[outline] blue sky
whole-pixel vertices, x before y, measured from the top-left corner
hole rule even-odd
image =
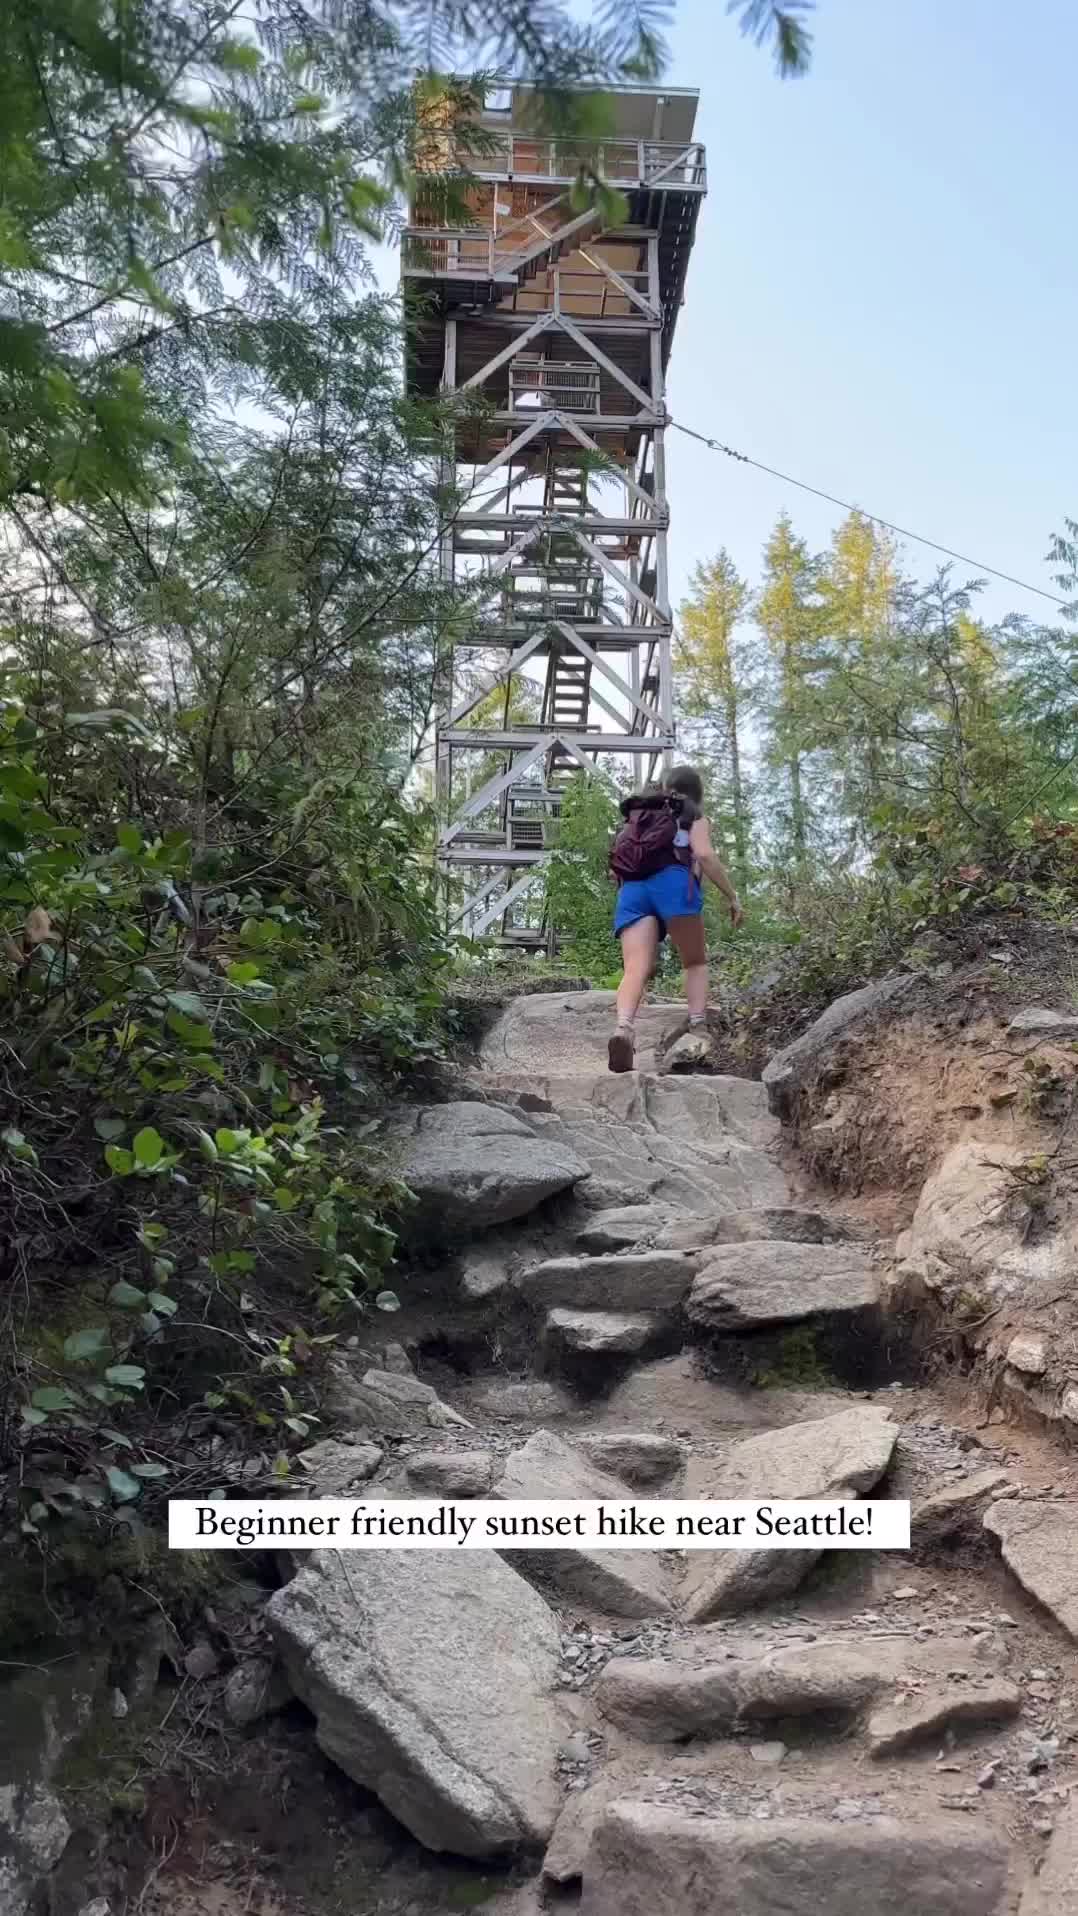
[[[679,0],[669,82],[700,87],[698,134],[708,146],[709,182],[670,369],[671,413],[766,462],[1007,571],[1052,588],[1046,544],[1066,513],[1078,519],[1078,384],[1074,376],[1078,286],[1074,225],[1078,124],[1073,107],[1078,63],[1078,0],[819,0],[812,72],[802,81],[780,83],[767,56],[740,37],[721,0]],[[840,513],[671,434],[672,590],[679,597],[693,563],[725,545],[752,581],[773,518],[784,505],[810,544],[823,547]],[[992,586],[981,603],[986,615],[1051,609],[1011,587]],[[930,574],[933,557],[909,546],[909,569]]]

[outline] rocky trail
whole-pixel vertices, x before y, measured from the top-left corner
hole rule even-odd
[[[803,1551],[321,1553],[247,1608],[244,1650],[185,1675],[232,1738],[228,1788],[207,1783],[200,1845],[156,1861],[139,1902],[144,1910],[420,1916],[472,1906],[511,1916],[580,1908],[588,1916],[869,1916],[1063,1916],[1078,1909],[1078,1550],[1072,1462],[1050,1432],[987,1419],[957,1384],[927,1382],[896,1301],[894,1247],[858,1208],[819,1198],[783,1141],[799,1075],[835,1030],[833,1019],[771,1064],[763,1084],[701,1072],[698,1041],[665,1042],[676,1006],[642,1014],[637,1072],[620,1079],[606,1073],[607,994],[521,997],[488,1033],[478,1069],[454,1101],[398,1117],[394,1145],[420,1206],[394,1342],[356,1341],[334,1361],[328,1434],[303,1455],[305,1496],[559,1498],[899,1496],[913,1502],[911,1554]]]

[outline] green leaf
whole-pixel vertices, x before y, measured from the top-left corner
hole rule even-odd
[[[65,1358],[73,1362],[90,1360],[98,1357],[110,1348],[110,1334],[105,1326],[97,1326],[75,1332],[66,1338],[63,1348]]]
[[[240,1137],[236,1132],[227,1128],[219,1128],[215,1134],[215,1141],[218,1153],[222,1155],[232,1155],[240,1146]]]
[[[126,1176],[132,1174],[135,1168],[135,1160],[132,1152],[124,1148],[114,1145],[106,1148],[105,1159],[110,1169],[118,1176]]]
[[[44,1410],[24,1407],[22,1411],[22,1421],[25,1426],[39,1426],[47,1421],[47,1414]]]
[[[236,962],[229,965],[227,975],[229,982],[239,986],[247,985],[259,979],[260,969],[258,965],[252,961]]]
[[[156,1129],[152,1127],[145,1127],[138,1132],[133,1141],[134,1156],[140,1165],[151,1168],[159,1163],[164,1151],[164,1141]]]
[[[146,1301],[146,1293],[124,1280],[119,1280],[108,1292],[107,1301],[118,1309],[142,1309]]]
[[[105,1379],[107,1383],[117,1388],[127,1388],[136,1389],[141,1388],[145,1377],[145,1368],[128,1364],[120,1364],[106,1368]]]
[[[188,991],[176,991],[167,993],[167,1002],[175,1011],[186,1017],[204,1022],[210,1014],[204,1001],[198,994]]]
[[[400,1310],[401,1306],[400,1301],[396,1293],[390,1290],[383,1290],[376,1295],[375,1300],[376,1308],[386,1312],[394,1312]]]
[[[145,1462],[131,1464],[131,1471],[133,1475],[145,1480],[158,1479],[169,1475],[169,1467],[162,1463],[154,1461],[145,1461]]]
[[[67,1410],[74,1407],[77,1401],[67,1390],[60,1387],[44,1387],[34,1392],[31,1399],[31,1406],[44,1412]]]
[[[97,1117],[94,1122],[94,1129],[98,1137],[105,1141],[115,1140],[123,1135],[127,1127],[125,1120],[119,1118]]]
[[[120,848],[131,855],[136,855],[141,851],[143,843],[142,835],[136,826],[130,823],[123,823],[116,828],[116,839]]]
[[[149,1294],[148,1301],[154,1311],[163,1316],[171,1316],[177,1311],[178,1307],[176,1300],[164,1293],[155,1291]]]
[[[137,1478],[115,1465],[109,1465],[104,1474],[109,1487],[117,1502],[131,1502],[140,1495],[141,1486]]]

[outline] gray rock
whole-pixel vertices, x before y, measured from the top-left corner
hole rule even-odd
[[[1068,1038],[1078,1036],[1078,1016],[1042,1007],[1027,1007],[1016,1014],[1010,1021],[1007,1028],[1009,1035],[1040,1037],[1058,1036]]]
[[[346,1496],[352,1488],[368,1480],[381,1464],[384,1453],[381,1447],[371,1442],[362,1433],[344,1433],[338,1437],[322,1440],[299,1454],[298,1460],[307,1482],[296,1481],[296,1489],[303,1494],[311,1493],[330,1498]]]
[[[933,1490],[911,1509],[911,1546],[918,1551],[981,1527],[984,1511],[988,1504],[1004,1496],[1012,1481],[1006,1470],[994,1468],[975,1473],[968,1477]]]
[[[1001,1541],[1003,1559],[1025,1589],[1050,1611],[1072,1638],[1078,1639],[1078,1537],[1069,1500],[1003,1500],[991,1504],[984,1518],[985,1529]]]
[[[511,1002],[483,1041],[481,1055],[484,1064],[493,1074],[520,1069],[542,1078],[607,1074],[607,1046],[615,1020],[615,993],[609,990],[572,993],[528,994]],[[653,1069],[654,1055],[671,1023],[685,1007],[674,1000],[643,1005],[636,1020],[637,1066],[642,1070]]]
[[[878,1281],[862,1251],[857,1248],[773,1241],[720,1246],[708,1252],[684,1305],[689,1321],[699,1327],[720,1330],[747,1330],[823,1317],[838,1319],[860,1316],[878,1305]]]
[[[820,1419],[766,1432],[737,1444],[721,1459],[689,1458],[682,1493],[686,1499],[824,1499],[848,1497],[871,1489],[886,1472],[899,1432],[877,1406],[862,1406]],[[682,1590],[684,1612],[691,1621],[703,1621],[723,1613],[742,1610],[795,1589],[822,1553],[817,1549],[779,1551],[751,1548],[716,1552],[692,1551]]]
[[[493,1469],[493,1457],[486,1451],[457,1452],[433,1451],[415,1454],[406,1466],[409,1482],[418,1490],[433,1497],[485,1497],[490,1487]]]
[[[1020,1691],[1012,1684],[1000,1677],[985,1677],[976,1688],[970,1684],[946,1683],[891,1703],[872,1714],[868,1727],[870,1755],[882,1758],[965,1727],[983,1727],[1009,1721],[1020,1713],[1022,1699]]]
[[[580,1879],[597,1820],[610,1802],[626,1793],[623,1778],[606,1774],[600,1777],[587,1789],[571,1791],[566,1797],[543,1861],[543,1876],[557,1883],[567,1883]]]
[[[709,1034],[689,1030],[680,1036],[665,1054],[663,1060],[663,1071],[674,1074],[701,1072],[714,1073],[716,1069],[715,1054]]]
[[[188,1677],[195,1681],[204,1681],[216,1675],[219,1669],[219,1660],[211,1645],[206,1641],[200,1641],[189,1650],[183,1660],[184,1669]]]
[[[382,1354],[382,1367],[385,1371],[408,1377],[415,1377],[414,1368],[405,1348],[399,1342],[385,1344]]]
[[[853,1639],[796,1643],[745,1657],[729,1653],[719,1661],[705,1653],[658,1658],[614,1658],[606,1664],[595,1684],[595,1700],[602,1714],[632,1736],[651,1742],[677,1742],[686,1737],[710,1738],[730,1733],[736,1724],[791,1718],[832,1717],[846,1721],[898,1685],[939,1678],[969,1661],[968,1640],[942,1637],[922,1646],[911,1639],[891,1638],[866,1643]]]
[[[256,1657],[238,1664],[230,1673],[225,1686],[224,1697],[225,1711],[231,1722],[239,1727],[247,1727],[282,1709],[291,1697],[292,1691],[285,1673],[270,1657]]]
[[[556,1620],[544,1601],[492,1551],[428,1551],[420,1564],[407,1550],[348,1552],[320,1552],[268,1603],[267,1616],[295,1690],[316,1716],[318,1744],[353,1780],[375,1791],[390,1812],[429,1848],[473,1856],[491,1856],[547,1840],[556,1815],[555,1758],[561,1735],[552,1697],[559,1666],[560,1639]]]
[[[327,1367],[328,1400],[332,1414],[354,1426],[365,1427],[365,1433],[388,1437],[414,1436],[435,1428],[468,1427],[467,1421],[443,1404],[432,1387],[411,1376],[369,1369],[358,1380],[341,1359]]]
[[[607,1719],[639,1740],[653,1743],[678,1742],[686,1736],[712,1735],[735,1724],[740,1710],[735,1662],[697,1662],[687,1659],[614,1658],[605,1665],[596,1683],[595,1697],[598,1708]]]
[[[675,1309],[689,1289],[700,1259],[693,1252],[665,1252],[637,1251],[616,1255],[554,1259],[525,1270],[512,1280],[515,1289],[535,1308],[630,1311]]]
[[[547,1379],[533,1378],[515,1380],[495,1377],[478,1381],[469,1388],[468,1407],[475,1417],[487,1419],[496,1423],[518,1424],[539,1423],[570,1414],[575,1407],[573,1400],[562,1387]]]
[[[777,1054],[764,1069],[762,1081],[767,1093],[769,1108],[774,1115],[786,1119],[792,1116],[800,1088],[812,1077],[830,1048],[860,1024],[870,1019],[908,993],[914,981],[909,975],[876,981],[838,999],[796,1040]]]
[[[665,1319],[654,1313],[637,1313],[559,1309],[549,1313],[544,1328],[543,1343],[552,1356],[570,1353],[601,1355],[638,1354],[655,1341],[665,1327]]]
[[[776,1741],[749,1744],[749,1753],[753,1761],[765,1766],[775,1766],[782,1762],[787,1753],[787,1747],[782,1741]]]
[[[585,1862],[582,1916],[713,1916],[724,1906],[742,1916],[815,1916],[824,1907],[831,1916],[1004,1916],[1008,1857],[1006,1846],[984,1829],[956,1829],[952,1822],[924,1816],[908,1823],[882,1817],[848,1824],[781,1816],[762,1821],[696,1813],[674,1802],[618,1800],[599,1815]]]
[[[1006,1353],[1006,1363],[1014,1369],[1032,1376],[1042,1376],[1048,1368],[1045,1337],[1032,1332],[1020,1332],[1010,1340]]]
[[[1072,1796],[1059,1812],[1039,1873],[1024,1889],[1019,1903],[1018,1916],[1078,1916],[1078,1799]]]
[[[663,1207],[645,1204],[620,1207],[597,1212],[577,1234],[576,1241],[581,1251],[591,1254],[615,1252],[634,1248],[660,1231],[669,1224],[671,1214]]]
[[[429,1108],[418,1113],[403,1150],[399,1173],[418,1201],[416,1211],[408,1215],[408,1235],[482,1230],[529,1214],[542,1202],[588,1176],[588,1165],[570,1149],[537,1136],[523,1119],[500,1107],[464,1102]]]
[[[676,1440],[651,1433],[602,1433],[576,1439],[578,1445],[598,1468],[638,1488],[666,1482],[681,1469],[685,1459],[685,1449]]]
[[[32,1906],[44,1877],[60,1861],[72,1833],[62,1803],[50,1787],[40,1782],[0,1783],[0,1911],[3,1916],[20,1916]]]
[[[503,1554],[526,1575],[542,1578],[575,1599],[612,1615],[639,1618],[665,1613],[669,1608],[668,1577],[663,1554],[651,1551],[626,1549],[604,1551],[584,1542],[565,1550],[508,1550]],[[624,1486],[595,1467],[579,1450],[549,1431],[539,1431],[520,1449],[511,1454],[502,1477],[492,1494],[498,1500],[595,1500],[625,1502]]]
[[[713,1216],[675,1220],[659,1230],[650,1244],[653,1249],[685,1249],[778,1239],[789,1243],[822,1244],[848,1242],[857,1236],[855,1229],[840,1218],[832,1218],[820,1212],[792,1207],[773,1207],[717,1213]]]
[[[468,1304],[482,1304],[496,1297],[508,1287],[509,1276],[506,1253],[501,1249],[480,1244],[462,1253],[460,1264],[459,1295]]]

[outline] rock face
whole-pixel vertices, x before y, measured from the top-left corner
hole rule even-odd
[[[816,1421],[792,1425],[745,1440],[720,1459],[690,1458],[682,1494],[688,1499],[821,1499],[847,1497],[870,1490],[886,1472],[898,1436],[897,1427],[875,1406],[864,1406]],[[819,1551],[750,1549],[718,1552],[692,1551],[681,1593],[686,1616],[692,1621],[703,1621],[726,1612],[735,1612],[794,1589],[823,1552]]]
[[[1053,1036],[1071,1038],[1078,1034],[1078,1018],[1071,1014],[1042,1007],[1027,1007],[1017,1013],[1010,1021],[1007,1028],[1010,1035],[1044,1038]]]
[[[694,1252],[642,1251],[614,1255],[558,1259],[539,1264],[513,1278],[513,1287],[534,1307],[550,1310],[559,1308],[594,1311],[668,1311],[676,1309],[689,1289],[699,1261]]]
[[[316,1716],[319,1747],[352,1778],[372,1791],[424,1845],[478,1858],[545,1841],[558,1808],[554,1768],[560,1732],[552,1701],[560,1651],[557,1622],[543,1600],[496,1555],[487,1551],[413,1553],[393,1550],[318,1554],[270,1601],[266,1614],[295,1690]]]
[[[576,1241],[580,1250],[591,1254],[614,1252],[631,1249],[651,1238],[670,1222],[670,1213],[662,1207],[647,1204],[618,1207],[596,1213],[577,1234]]]
[[[984,1520],[986,1530],[1001,1541],[1003,1559],[1026,1590],[1050,1611],[1072,1638],[1078,1639],[1078,1535],[1069,1501],[1021,1501],[1005,1499],[990,1505]]]
[[[765,1068],[762,1077],[772,1114],[784,1118],[792,1117],[799,1090],[811,1077],[830,1047],[854,1029],[908,992],[914,982],[910,976],[880,980],[838,999],[795,1041],[776,1055]]]
[[[827,1916],[980,1916],[1004,1916],[1007,1865],[1006,1848],[982,1830],[957,1830],[951,1822],[926,1818],[907,1824],[880,1817],[866,1827],[778,1816],[764,1822],[695,1815],[673,1802],[616,1800],[599,1816],[584,1866],[582,1916],[716,1916],[724,1907],[740,1916],[811,1916],[826,1908]]]
[[[542,1578],[579,1601],[615,1616],[642,1618],[663,1613],[670,1608],[667,1573],[662,1553],[624,1549],[602,1551],[582,1542],[578,1547],[552,1551],[507,1550],[506,1557],[528,1575]],[[503,1476],[491,1495],[500,1500],[625,1500],[625,1487],[595,1467],[580,1451],[549,1431],[540,1431],[510,1456]]]
[[[498,1074],[520,1070],[544,1077],[606,1073],[607,1045],[614,1023],[615,999],[614,991],[589,991],[577,993],[528,994],[512,1001],[482,1043],[481,1058],[489,1073]],[[654,1069],[654,1054],[673,1020],[684,1010],[684,1004],[673,1001],[642,1006],[636,1021],[637,1069]]]
[[[552,1355],[569,1354],[612,1355],[640,1353],[660,1335],[664,1327],[664,1320],[654,1313],[638,1312],[634,1313],[559,1309],[551,1312],[546,1321],[543,1337],[544,1345]]]
[[[588,1165],[568,1147],[537,1136],[522,1118],[498,1106],[460,1101],[417,1112],[411,1133],[404,1143],[400,1174],[418,1200],[418,1212],[408,1223],[409,1233],[427,1231],[480,1231],[526,1215],[550,1197],[588,1176]]]
[[[1022,1170],[1029,1152],[1015,1146],[968,1140],[953,1146],[922,1190],[910,1229],[897,1240],[896,1253],[907,1269],[924,1278],[931,1287],[945,1291],[950,1283],[968,1288],[972,1282],[987,1298],[999,1302],[1023,1293],[1033,1296],[1046,1285],[1068,1284],[1078,1256],[1078,1219],[1065,1220],[1060,1231],[1030,1240],[1025,1207],[1015,1198],[1016,1182],[1009,1173]]]
[[[860,1316],[878,1305],[878,1282],[863,1253],[855,1247],[771,1241],[720,1246],[708,1253],[685,1302],[686,1316],[696,1326],[718,1330],[747,1330],[803,1321],[814,1317],[847,1318]]]

